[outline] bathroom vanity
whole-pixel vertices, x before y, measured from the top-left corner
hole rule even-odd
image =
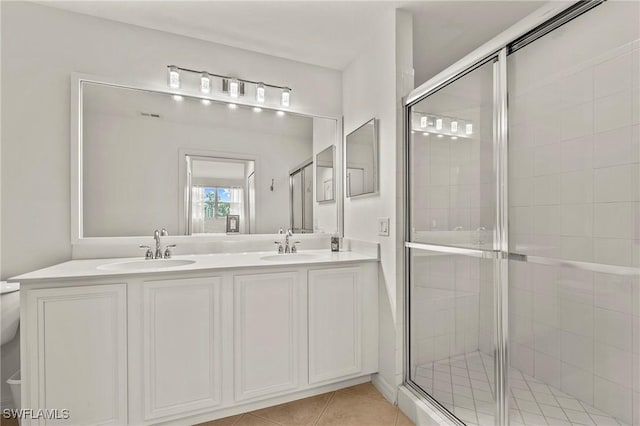
[[[75,260],[13,278],[22,284],[21,319],[22,399],[24,407],[70,410],[69,424],[193,424],[277,404],[367,381],[378,368],[378,258],[352,252],[331,253],[327,250],[310,250],[292,254],[264,252],[178,256],[163,260],[125,259]]]

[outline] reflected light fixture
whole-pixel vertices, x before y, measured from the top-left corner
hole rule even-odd
[[[201,84],[201,92],[207,94],[211,92],[211,79],[208,73],[204,72],[201,75],[201,80],[200,78]]]
[[[277,111],[277,115],[279,116],[283,116],[285,115],[284,111],[279,111],[281,110]]]
[[[254,107],[253,110],[255,112],[261,112],[262,110],[262,108],[258,107]]]
[[[203,99],[201,100],[202,104],[206,105],[210,105],[211,103],[212,102],[208,99]]]
[[[442,134],[438,134],[437,137],[439,138],[443,138],[443,135]]]
[[[443,120],[441,118],[437,118],[439,119],[436,119],[436,128],[437,130],[441,130],[443,126]]]
[[[469,124],[466,124],[465,128],[465,132],[467,135],[471,135],[473,132],[473,126],[470,122]]]
[[[265,101],[265,87],[263,83],[259,83],[256,87],[256,102],[260,103],[264,103]]]
[[[430,133],[426,132],[425,133],[424,131],[423,136],[430,136]]]
[[[427,127],[428,123],[428,121],[427,116],[422,116],[420,119],[420,127],[425,128]]]
[[[231,109],[236,109],[237,107],[237,105],[233,103],[229,103],[231,104],[228,104],[228,107]]]
[[[175,89],[180,88],[180,74],[177,66],[169,66],[168,69],[168,86]]]
[[[284,88],[283,90],[282,88],[281,101],[281,105],[285,107],[289,107],[290,105],[290,89],[286,88]]]
[[[451,138],[452,140],[456,140],[459,138],[456,136],[452,136]]]
[[[173,99],[177,101],[181,101],[183,100],[183,96],[179,95],[173,95]]]

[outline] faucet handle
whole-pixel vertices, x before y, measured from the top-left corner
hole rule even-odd
[[[164,258],[167,259],[171,258],[171,254],[172,255],[170,248],[171,249],[176,247],[176,244],[169,244],[171,245],[167,245],[164,252]]]
[[[293,242],[290,249],[291,253],[297,253],[297,249],[296,244],[300,244],[302,242],[298,241],[294,241],[296,242]]]
[[[282,242],[276,241],[274,241],[274,244],[278,245],[278,254],[280,254],[284,253],[284,250]]]
[[[167,236],[169,235],[167,230],[164,228],[162,228],[160,232],[160,235],[163,236]]]
[[[154,259],[153,251],[152,250],[150,246],[144,245],[139,245],[139,248],[147,250],[145,254],[145,259],[147,260]]]

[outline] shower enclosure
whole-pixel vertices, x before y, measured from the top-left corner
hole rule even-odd
[[[406,185],[405,276],[407,328],[405,371],[407,386],[437,406],[453,423],[471,425],[640,425],[640,2],[595,1],[578,3],[517,39],[507,41],[493,52],[422,86],[409,96],[405,105],[406,147]]]

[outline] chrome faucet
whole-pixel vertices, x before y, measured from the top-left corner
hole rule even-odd
[[[300,244],[300,241],[291,242],[290,239],[293,235],[291,228],[284,233],[281,228],[279,234],[283,234],[283,232],[285,236],[284,245],[282,241],[277,241],[273,242],[278,246],[278,254],[289,253],[297,253],[297,249],[296,244]]]
[[[170,249],[177,246],[174,244],[169,245],[165,248],[164,257],[161,248],[161,237],[169,235],[166,229],[162,228],[160,231],[156,229],[154,232],[153,237],[155,241],[155,254],[150,247],[145,245],[140,245],[139,247],[147,250],[145,255],[145,259],[156,259],[169,258],[171,257],[171,253]]]

